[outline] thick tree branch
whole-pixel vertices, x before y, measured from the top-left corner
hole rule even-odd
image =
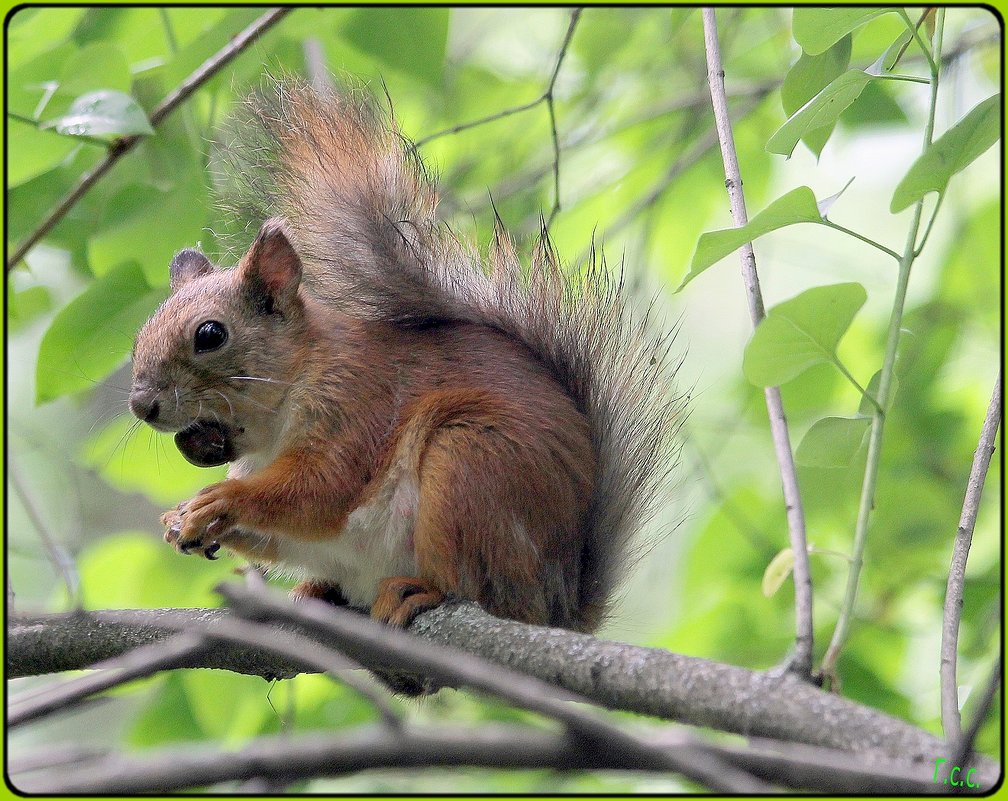
[[[610,642],[570,632],[495,619],[473,605],[446,605],[418,617],[410,630],[428,645],[455,648],[522,671],[606,706],[746,735],[805,743],[854,752],[876,751],[894,758],[926,761],[948,753],[943,741],[906,723],[811,686],[793,676],[780,677],[657,650]],[[221,610],[130,610],[14,618],[8,633],[7,668],[10,677],[81,668],[185,629],[188,620],[207,625],[229,614]],[[181,666],[220,668],[270,677],[291,676],[311,666],[263,654],[255,649],[220,644],[192,653]],[[392,659],[369,656],[331,633],[323,638],[315,628],[314,638],[371,667],[402,667]],[[371,622],[346,610],[328,608],[326,617],[349,629]]]

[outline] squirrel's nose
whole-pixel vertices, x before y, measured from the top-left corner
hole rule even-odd
[[[150,388],[134,388],[131,392],[129,399],[129,406],[134,415],[138,418],[146,422],[151,422],[157,419],[159,412],[159,403],[157,399],[157,391]]]

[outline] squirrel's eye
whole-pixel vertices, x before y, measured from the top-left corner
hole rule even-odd
[[[200,324],[195,333],[194,340],[194,348],[196,353],[202,353],[212,351],[221,347],[226,341],[228,337],[228,332],[222,323],[211,320]]]

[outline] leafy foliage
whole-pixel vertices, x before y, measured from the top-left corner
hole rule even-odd
[[[687,519],[638,569],[610,635],[758,668],[778,664],[793,643],[793,595],[785,580],[791,565],[777,471],[767,436],[761,386],[783,382],[810,532],[818,655],[830,637],[843,592],[865,459],[863,441],[875,399],[896,279],[892,259],[827,226],[824,213],[877,244],[906,240],[906,209],[937,191],[943,205],[914,268],[886,415],[884,448],[854,629],[838,666],[846,694],[937,731],[937,633],[949,557],[971,457],[996,369],[999,335],[999,207],[996,152],[1000,103],[996,21],[985,9],[946,10],[944,41],[958,75],[943,91],[940,108],[973,108],[921,153],[927,59],[899,8],[722,8],[718,12],[732,117],[752,219],[744,230],[730,228],[717,142],[712,138],[699,9],[588,8],[581,15],[557,75],[553,104],[560,161],[556,160],[546,92],[570,18],[566,9],[299,8],[151,131],[147,115],[188,74],[262,13],[261,8],[22,7],[8,23],[8,247],[24,240],[122,134],[140,133],[144,141],[85,194],[7,279],[11,457],[45,493],[44,518],[57,523],[77,561],[87,606],[175,606],[213,604],[212,585],[228,573],[227,563],[182,559],[160,543],[155,514],[220,476],[185,464],[167,438],[131,430],[123,401],[132,333],[165,296],[170,255],[196,243],[227,264],[233,224],[212,203],[217,180],[208,153],[237,97],[257,84],[263,71],[305,71],[320,58],[328,69],[361,77],[381,97],[387,88],[401,131],[422,141],[418,152],[441,174],[441,211],[455,230],[487,242],[495,210],[521,238],[537,232],[540,212],[559,206],[550,229],[560,253],[579,263],[594,236],[611,258],[623,254],[630,282],[685,288],[675,296],[688,346],[682,384],[697,386],[684,452],[684,476],[662,524]],[[375,717],[367,703],[322,677],[304,676],[271,689],[260,681],[199,673],[148,681],[146,701],[127,723],[132,746],[213,740],[235,743],[269,730],[346,726]],[[959,679],[968,714],[996,646],[1001,567],[997,513],[1000,470],[994,460],[967,575]],[[10,520],[13,590],[66,603],[22,505],[13,495]],[[640,788],[625,777],[494,776],[478,790],[623,792]],[[752,334],[734,268],[716,264],[753,238],[771,313]],[[446,691],[410,714],[493,721],[501,710]],[[395,792],[421,786],[410,777],[361,777],[318,786]],[[997,720],[989,719],[979,745],[991,753],[999,743]],[[936,20],[923,17],[917,35],[930,42]],[[842,196],[818,203],[852,176],[856,179]],[[863,392],[843,376],[874,376]]]

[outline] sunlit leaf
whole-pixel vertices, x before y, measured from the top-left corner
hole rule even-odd
[[[793,569],[795,558],[793,549],[789,547],[782,550],[774,556],[765,569],[762,581],[762,591],[765,597],[771,597],[778,591]]]
[[[138,265],[129,262],[95,282],[57,314],[41,341],[36,370],[36,398],[40,403],[93,386],[125,361],[131,349],[134,333],[152,312],[165,293],[161,290],[151,290]]]
[[[931,192],[944,193],[951,177],[965,168],[994,144],[1000,136],[1000,95],[994,95],[976,106],[970,112],[932,144],[914,163],[895,189],[890,208],[892,214],[901,211]]]
[[[845,109],[851,105],[873,78],[861,70],[853,69],[845,72],[831,82],[786,121],[768,140],[766,148],[769,152],[790,156],[799,140],[811,132],[834,123]]]
[[[851,36],[845,36],[823,53],[816,55],[810,55],[803,52],[796,63],[790,69],[781,87],[781,99],[782,107],[786,115],[791,116],[836,78],[843,73],[849,64],[851,49]],[[812,152],[818,157],[832,132],[834,123],[829,124],[808,132],[802,139]]]
[[[153,130],[144,111],[130,95],[112,90],[101,90],[83,95],[76,99],[66,114],[46,123],[44,127],[54,127],[59,133],[70,136],[134,135],[152,135]]]
[[[776,386],[791,380],[812,365],[824,362],[837,362],[835,348],[868,296],[860,283],[845,283],[812,288],[772,308],[758,326],[746,347],[743,362],[743,370],[749,381],[758,386]]]
[[[444,63],[448,32],[449,9],[439,8],[389,8],[368,7],[357,9],[345,26],[343,34],[354,46],[389,66],[408,71],[410,75],[420,78],[430,84],[441,84],[444,74]]]
[[[819,420],[808,430],[796,450],[795,459],[797,464],[808,467],[833,468],[846,468],[852,464],[862,447],[871,424],[871,419],[867,417],[844,418],[828,417]]]
[[[724,229],[703,234],[699,239],[688,273],[682,281],[677,291],[702,272],[746,243],[774,230],[790,225],[803,222],[820,222],[821,218],[812,189],[802,186],[789,192],[774,201],[745,225],[739,228]]]
[[[13,291],[9,286],[7,296],[8,310],[7,319],[8,331],[15,331],[35,320],[40,315],[51,308],[52,298],[48,289],[43,286],[31,286],[22,291]]]
[[[893,8],[867,8],[861,7],[841,8],[800,7],[793,11],[793,37],[805,52],[813,55],[822,53],[846,35],[872,19],[885,13],[895,11]]]

